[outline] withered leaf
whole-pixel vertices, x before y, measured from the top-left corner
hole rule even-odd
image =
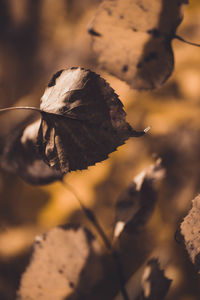
[[[7,136],[3,142],[4,146],[0,157],[0,163],[2,168],[12,173],[16,173],[24,180],[31,184],[47,184],[62,178],[62,174],[60,172],[49,167],[41,158],[37,150],[37,146],[36,144],[38,132],[41,120],[40,119],[28,125],[22,124],[14,130]]]
[[[138,175],[135,177],[128,187],[120,196],[117,201],[116,206],[116,212],[114,232],[114,237],[116,238],[124,231],[128,233],[134,233],[143,226],[151,215],[154,209],[155,204],[157,197],[157,192],[155,184],[158,180],[162,179],[165,173],[164,169],[161,165],[161,159],[157,159],[156,162],[145,169]]]
[[[149,300],[154,300],[158,299],[161,300],[165,299],[165,297],[170,287],[172,280],[168,279],[165,275],[163,270],[160,267],[159,263],[157,259],[152,259],[148,261],[147,265],[144,270],[142,281],[142,290],[141,297],[138,299]]]
[[[165,297],[170,287],[172,280],[168,278],[165,274],[164,270],[160,266],[158,258],[151,258],[144,264],[135,272],[131,276],[126,284],[126,289],[129,295],[129,299],[140,300],[161,300],[165,299]],[[119,292],[115,300],[125,300]]]
[[[101,67],[122,80],[127,82],[133,89],[152,89],[158,87],[164,83],[172,73],[174,65],[174,59],[171,44],[172,39],[175,37],[175,32],[183,17],[182,12],[182,4],[186,4],[188,0],[160,0],[156,1],[146,0],[104,0],[100,6],[93,20],[89,26],[88,32],[92,35],[93,45],[93,51],[97,54],[99,63]]]
[[[95,73],[81,68],[70,68],[72,69],[60,71],[54,75],[41,99],[42,120],[38,136],[39,151],[45,162],[59,171],[64,174],[70,171],[86,169],[89,166],[106,159],[111,152],[115,151],[117,147],[123,144],[130,137],[135,136],[135,137],[143,135],[145,131],[137,132],[124,120],[126,115],[123,109],[123,105],[114,91],[105,80]]]
[[[187,215],[184,219],[180,226],[181,234],[183,235],[186,248],[191,260],[195,266],[196,270],[200,273],[200,195],[198,195],[192,202],[192,207]]]
[[[103,277],[103,271],[101,254],[102,254],[100,246],[95,238],[88,230],[78,226],[68,226],[64,227],[57,227],[52,229],[41,237],[37,237],[35,242],[34,249],[31,261],[28,267],[22,276],[18,296],[20,300],[30,299],[31,300],[44,300],[83,299],[90,299],[87,297],[92,291],[92,290]]]

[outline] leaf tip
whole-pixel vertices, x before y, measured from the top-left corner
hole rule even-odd
[[[126,225],[124,221],[118,221],[115,226],[114,231],[114,235],[113,233],[114,238],[118,238],[121,233],[123,230],[125,226]]]
[[[148,126],[148,127],[144,129],[144,133],[147,133],[151,128],[151,126]]]

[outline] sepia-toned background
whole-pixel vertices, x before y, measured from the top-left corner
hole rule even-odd
[[[125,107],[129,123],[137,130],[141,130],[150,125],[151,129],[148,134],[139,139],[133,138],[111,155],[109,159],[87,170],[74,172],[65,176],[64,180],[72,186],[84,203],[92,209],[108,236],[111,238],[115,214],[115,205],[117,198],[134,177],[158,157],[162,157],[163,165],[166,169],[166,176],[158,185],[158,201],[153,215],[149,221],[144,236],[140,236],[137,244],[137,238],[129,236],[124,243],[123,258],[124,267],[127,272],[135,272],[140,265],[141,257],[145,259],[152,253],[158,253],[167,275],[173,282],[166,300],[198,300],[200,296],[200,280],[184,248],[174,237],[180,223],[191,205],[191,201],[200,191],[200,49],[183,43],[177,40],[172,41],[175,58],[175,71],[162,88],[148,92],[133,91],[123,82],[101,71],[98,67],[91,46],[91,39],[87,32],[87,26],[101,0],[42,0],[0,0],[0,108],[23,105],[39,106],[40,98],[52,75],[60,69],[78,66],[88,68],[102,75],[115,90]],[[0,175],[0,300],[13,300],[19,285],[20,276],[24,271],[30,256],[31,246],[36,236],[57,225],[69,223],[78,223],[90,226],[73,194],[59,182],[44,186],[31,186],[23,181],[15,174],[11,174],[1,170]],[[187,40],[200,43],[200,4],[198,0],[190,0],[190,4],[185,9],[184,19],[176,33]],[[27,117],[27,112],[15,111],[0,115],[0,138],[8,135],[19,122]],[[132,271],[128,270],[131,261]],[[111,277],[109,286],[113,286]]]

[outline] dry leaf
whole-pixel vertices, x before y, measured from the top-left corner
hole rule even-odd
[[[131,276],[126,284],[126,289],[128,293],[130,300],[163,300],[165,297],[170,287],[172,281],[165,276],[164,271],[160,267],[159,261],[156,257],[151,259],[147,259],[149,260],[144,264]],[[115,300],[124,300],[123,296],[119,292]]]
[[[174,38],[176,29],[182,20],[182,4],[186,4],[188,0],[160,0],[156,1],[146,0],[105,0],[99,7],[93,21],[89,27],[89,32],[92,36],[93,40],[93,48],[98,57],[99,63],[101,67],[110,73],[127,82],[132,88],[139,89],[152,89],[158,87],[163,84],[172,73],[174,65],[174,59],[171,44],[172,39]]]
[[[26,181],[31,184],[47,184],[52,182],[56,180],[61,180],[62,176],[60,172],[49,167],[41,158],[38,153],[36,144],[38,132],[41,120],[39,120],[32,123],[27,126],[23,124],[14,131],[9,134],[4,141],[4,145],[0,159],[2,168],[12,173],[17,173],[20,177]]]
[[[181,232],[184,238],[185,245],[188,253],[195,267],[198,272],[200,271],[200,195],[198,195],[192,202],[192,208],[184,219],[180,226]]]
[[[115,151],[117,147],[123,144],[129,137],[136,136],[141,136],[145,132],[136,132],[125,120],[126,115],[123,109],[123,105],[114,91],[105,80],[93,72],[80,68],[72,68],[72,69],[60,71],[55,74],[51,80],[41,100],[42,122],[39,131],[38,139],[39,151],[45,162],[50,166],[55,168],[63,174],[73,170],[80,170],[85,169],[89,166],[106,159],[111,152]]]
[[[92,291],[92,290],[103,277],[103,272],[101,256],[101,249],[97,241],[88,230],[77,226],[58,227],[52,229],[46,234],[41,237],[37,237],[35,244],[31,262],[21,279],[21,284],[18,293],[19,300],[37,300],[55,300],[72,299],[88,299],[87,297]]]
[[[147,264],[147,266],[145,267],[142,279],[142,290],[141,297],[139,297],[139,299],[148,300],[161,300],[165,299],[165,297],[170,287],[172,280],[168,279],[165,275],[163,270],[160,269],[160,267],[159,263],[157,259],[151,259]]]
[[[116,209],[116,216],[114,232],[114,237],[117,238],[124,230],[129,233],[135,233],[139,228],[143,226],[151,215],[154,209],[155,202],[157,197],[157,193],[155,185],[156,182],[164,177],[165,172],[161,164],[161,159],[158,159],[155,164],[151,165],[136,176],[125,191],[121,195],[117,200]]]

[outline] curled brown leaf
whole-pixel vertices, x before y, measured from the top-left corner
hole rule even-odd
[[[86,169],[90,166],[107,158],[109,154],[116,150],[118,146],[123,145],[128,138],[142,136],[146,131],[137,132],[125,121],[126,114],[123,109],[123,105],[114,91],[105,80],[95,73],[81,68],[72,68],[68,70],[63,70],[56,73],[51,80],[41,99],[42,120],[38,136],[39,151],[45,162],[63,174],[65,174],[70,171]]]

